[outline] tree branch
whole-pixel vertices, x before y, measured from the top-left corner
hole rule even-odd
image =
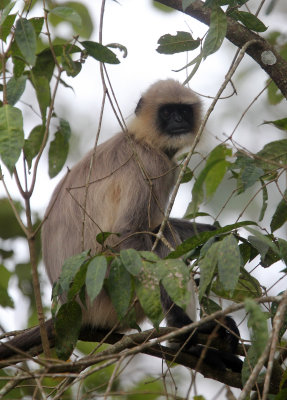
[[[275,83],[281,91],[283,95],[287,98],[287,61],[282,58],[270,43],[259,35],[251,31],[247,28],[229,17],[227,17],[227,29],[226,38],[240,49],[248,42],[255,40],[257,42],[247,48],[246,53],[255,60],[255,61],[270,77]],[[210,25],[210,16],[211,12],[210,8],[204,6],[203,2],[199,0],[195,2],[184,11],[182,9],[182,0],[156,0],[157,2],[182,12],[190,16],[207,25]],[[273,65],[269,65],[263,62],[262,57],[262,53],[266,51],[272,52],[276,59],[275,63]]]

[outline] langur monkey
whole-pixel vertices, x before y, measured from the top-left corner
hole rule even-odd
[[[192,144],[201,121],[201,102],[196,94],[176,81],[170,79],[157,81],[143,94],[135,109],[135,117],[128,126],[127,132],[121,132],[91,151],[77,164],[71,169],[66,178],[60,182],[55,190],[47,210],[42,230],[43,258],[49,278],[52,284],[59,278],[64,260],[89,248],[92,255],[100,251],[102,246],[95,239],[100,232],[109,232],[116,233],[108,238],[107,244],[117,250],[132,248],[138,250],[151,250],[155,238],[147,232],[156,233],[162,221],[170,195],[178,174],[178,168],[174,159],[176,154],[185,147]],[[96,328],[109,329],[118,324],[118,317],[110,299],[103,289],[94,302],[83,309],[83,324]],[[180,219],[169,219],[164,234],[173,247],[197,232],[214,229],[211,225],[195,224]],[[161,288],[163,310],[167,312],[167,325],[180,327],[192,322],[188,315],[169,298],[165,290]],[[211,358],[211,363],[223,368],[241,369],[241,361],[235,355],[231,354],[232,362],[226,359],[217,355]],[[230,341],[230,354],[237,347],[238,339],[229,331],[219,328],[219,332],[226,342]],[[229,316],[223,322],[238,336],[239,332],[235,323]],[[168,255],[168,248],[159,242],[156,249],[157,254],[161,257]],[[141,322],[145,316],[139,304],[136,308],[137,322]],[[210,333],[216,324],[206,326],[200,330]],[[200,349],[194,345],[194,354],[200,355]],[[121,330],[128,328],[122,325]]]

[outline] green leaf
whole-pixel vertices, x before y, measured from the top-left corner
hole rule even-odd
[[[267,235],[264,235],[257,231],[251,228],[244,228],[248,231],[258,238],[257,239],[261,241],[263,245],[267,245],[274,253],[280,256],[280,253],[278,248],[277,247]]]
[[[61,274],[58,281],[60,285],[60,286],[64,292],[68,292],[69,287],[73,280],[75,275],[81,266],[86,260],[88,255],[88,251],[86,251],[71,257],[66,260],[65,261],[62,268]]]
[[[184,183],[190,182],[191,181],[193,177],[193,173],[189,167],[188,166],[185,170],[184,174],[181,180],[181,184]]]
[[[153,325],[157,328],[162,320],[163,316],[162,308],[160,300],[160,282],[159,278],[156,273],[153,263],[143,261],[143,267],[135,282],[136,284],[136,293],[146,316],[149,318]]]
[[[8,285],[10,278],[12,275],[12,273],[6,269],[4,265],[0,265],[0,274],[1,278],[0,283],[0,303],[1,307],[9,307],[14,308],[14,303],[12,299],[8,293]]]
[[[17,1],[13,1],[6,5],[6,6],[1,13],[0,22],[0,26],[2,30],[3,25],[6,20],[7,17],[9,16],[10,12],[14,6],[16,2]]]
[[[57,16],[80,27],[82,23],[82,21],[80,16],[73,8],[62,6],[64,7],[61,6],[57,7],[56,7],[49,11],[49,14],[52,14]]]
[[[267,344],[269,335],[268,330],[266,316],[262,311],[258,305],[253,300],[249,299],[245,299],[245,310],[249,313],[248,318],[248,326],[251,331],[251,335],[252,343],[255,349],[257,356],[260,357],[265,348]]]
[[[247,353],[247,355],[244,360],[243,365],[241,376],[242,380],[242,384],[244,385],[247,381],[249,379],[250,375],[254,368],[257,363],[259,357],[258,356],[257,351],[254,344],[252,344],[248,350]]]
[[[106,240],[107,240],[109,236],[113,234],[112,232],[101,232],[96,236],[96,240],[98,243],[103,245]]]
[[[122,262],[122,263],[128,271],[128,272],[134,276],[138,275],[142,267],[142,260],[139,254],[136,250],[132,249],[128,249],[126,250],[121,250],[120,253],[120,258]]]
[[[84,46],[84,47],[89,55],[101,62],[106,63],[115,64],[119,64],[120,62],[115,54],[111,50],[99,43],[91,41],[84,41],[80,43]]]
[[[36,61],[36,36],[34,28],[31,22],[24,18],[19,18],[16,24],[15,35],[15,39],[18,46],[24,58],[28,64],[34,66]]]
[[[272,232],[273,232],[278,229],[286,222],[287,218],[287,203],[286,199],[287,193],[287,189],[284,193],[282,200],[279,202],[273,215],[271,220],[270,227]]]
[[[273,125],[279,129],[283,130],[287,130],[287,118],[282,118],[284,119],[281,119],[273,121],[264,121],[263,125],[265,124],[269,124]]]
[[[225,290],[217,278],[214,284],[212,284],[211,290],[218,296],[225,299],[230,300],[237,302],[243,302],[247,297],[255,299],[262,296],[261,288],[260,284],[257,279],[253,277],[246,271],[242,269],[236,286],[231,294],[229,290]]]
[[[65,53],[61,58],[62,66],[62,68],[66,71],[67,75],[67,76],[71,76],[73,77],[77,76],[80,72],[82,67],[81,62],[77,62],[73,61],[70,55]]]
[[[51,99],[49,82],[47,78],[44,76],[37,76],[33,77],[32,82],[33,83],[35,88],[40,109],[42,117],[45,121],[46,115],[46,111],[50,104]]]
[[[202,52],[204,58],[217,51],[221,46],[226,34],[227,28],[227,20],[225,14],[220,7],[216,7],[211,10],[210,27],[206,37],[204,41],[203,46]]]
[[[62,305],[57,314],[55,323],[56,339],[56,351],[57,355],[60,359],[67,360],[71,354],[73,350],[76,345],[79,335],[81,327],[82,321],[82,313],[80,305],[76,301],[72,301]]]
[[[245,221],[225,226],[225,227],[217,229],[213,231],[209,231],[200,233],[199,234],[188,239],[178,246],[176,250],[170,253],[167,258],[177,258],[182,256],[186,253],[205,243],[209,239],[212,237],[230,232],[235,229],[248,225],[256,225],[255,221]]]
[[[36,17],[29,19],[29,21],[33,26],[35,31],[36,37],[38,37],[42,30],[42,29],[44,22],[44,18],[42,17]]]
[[[60,130],[55,133],[55,139],[50,143],[49,154],[49,174],[50,178],[54,177],[60,172],[66,161],[69,149],[69,144],[65,137]]]
[[[15,216],[10,203],[7,198],[3,197],[4,198],[0,198],[0,238],[5,240],[7,239],[11,239],[19,237],[26,237],[18,222]],[[14,205],[19,214],[24,210],[20,202],[14,201]]]
[[[268,192],[266,186],[262,180],[261,179],[262,193],[262,206],[260,211],[259,220],[260,221],[262,221],[264,217],[266,209],[267,209],[268,203]]]
[[[111,264],[109,275],[107,281],[107,287],[109,295],[115,308],[118,315],[121,320],[125,319],[126,320],[128,308],[129,308],[132,297],[133,292],[132,287],[132,282],[131,277],[126,268],[124,267],[119,258],[115,258]]]
[[[175,260],[170,259],[158,261],[155,267],[157,271],[157,275],[161,278],[161,282],[168,294],[175,303],[184,309],[190,301],[190,293],[188,290],[189,274],[188,269],[185,263],[180,260]]]
[[[158,41],[159,47],[155,50],[161,54],[172,54],[189,51],[196,49],[200,44],[200,39],[194,40],[192,36],[189,32],[177,31],[177,35],[166,34],[161,37]]]
[[[24,92],[26,84],[27,77],[25,76],[20,76],[19,78],[15,78],[14,76],[8,81],[7,86],[7,101],[11,106],[15,105],[21,97]]]
[[[68,302],[72,300],[75,300],[75,296],[80,295],[83,288],[85,288],[86,275],[88,266],[88,263],[85,263],[80,266],[74,277],[71,285],[68,291],[68,295],[67,296]],[[85,304],[85,301],[82,303]]]
[[[216,159],[209,163],[208,163],[200,173],[193,187],[192,192],[192,201],[196,210],[199,204],[203,201],[204,194],[203,193],[203,186],[205,182],[205,180],[207,176],[211,170],[216,164],[220,162],[220,160]]]
[[[103,256],[96,256],[89,262],[86,277],[86,285],[87,293],[92,303],[98,295],[102,289],[107,270],[107,259]]]
[[[11,14],[6,17],[5,21],[1,27],[0,32],[0,39],[5,42],[8,36],[11,32],[16,16],[16,14]]]
[[[7,167],[11,173],[13,173],[14,167],[20,155],[21,150],[24,144],[23,120],[21,111],[18,109],[9,105],[4,105],[0,110],[0,155],[4,163]]]
[[[268,86],[267,90],[269,103],[273,105],[279,104],[285,98],[281,92],[278,87],[274,82],[275,81],[271,81]]]
[[[255,15],[248,12],[242,11],[237,11],[233,14],[232,12],[231,16],[235,15],[235,19],[239,20],[244,25],[249,29],[254,31],[257,32],[265,32],[267,29],[263,22],[258,19]]]
[[[257,155],[260,158],[256,162],[260,168],[262,164],[262,168],[267,170],[271,169],[279,168],[281,163],[282,168],[283,166],[284,168],[287,163],[287,139],[281,139],[283,140],[279,140],[271,142],[270,142],[263,147],[263,149],[258,152]],[[279,164],[278,166],[268,163],[268,159]],[[260,160],[261,158],[266,159],[264,160]]]
[[[222,285],[225,290],[233,292],[238,282],[240,271],[241,258],[238,246],[237,241],[232,234],[225,237],[220,243],[217,251],[218,265],[219,279]]]
[[[200,302],[205,293],[207,288],[211,283],[213,278],[215,269],[217,264],[217,259],[220,243],[214,243],[208,250],[204,258],[200,260],[199,264],[200,272],[199,298]]]
[[[206,165],[212,164],[214,167],[210,169],[205,179],[205,183],[206,193],[207,198],[211,198],[215,192],[222,180],[230,164],[225,158],[232,155],[232,150],[224,145],[219,145],[213,149],[209,156],[207,160]],[[217,159],[218,163],[214,164]]]
[[[38,154],[43,140],[45,129],[42,125],[38,125],[33,128],[29,135],[28,139],[25,140],[24,147],[24,154],[28,164],[29,168],[31,168],[32,161],[34,157]]]

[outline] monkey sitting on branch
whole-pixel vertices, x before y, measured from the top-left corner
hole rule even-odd
[[[176,154],[185,147],[192,144],[200,124],[201,116],[201,106],[199,96],[173,79],[156,81],[143,95],[135,108],[135,118],[130,124],[127,131],[119,133],[87,154],[56,187],[46,213],[42,231],[43,258],[50,281],[54,285],[61,275],[62,267],[66,259],[87,250],[93,255],[102,252],[102,244],[95,240],[101,232],[113,232],[107,239],[105,245],[117,252],[126,249],[133,249],[139,251],[151,251],[154,243],[154,236],[158,231],[164,217],[170,194],[175,184],[178,174],[178,169],[175,159]],[[223,320],[223,327],[214,322],[199,326],[197,332],[212,333],[217,327],[217,334],[228,346],[228,351],[209,350],[205,352],[204,361],[218,368],[228,368],[237,372],[241,370],[242,362],[234,353],[238,343],[239,331],[233,319],[227,316]],[[129,328],[119,317],[107,291],[103,288],[93,301],[86,299],[86,304],[82,308],[82,325],[94,329],[109,330],[116,326],[121,332]],[[159,240],[154,251],[161,258],[166,257],[170,251],[166,244],[175,247],[186,239],[198,233],[215,229],[210,225],[193,223],[183,220],[170,218],[163,232],[166,242]],[[161,283],[161,300],[168,327],[182,327],[194,321],[195,304],[186,311],[172,300]],[[200,358],[203,348],[196,343],[196,333],[195,331],[183,348]],[[146,316],[139,301],[135,303],[136,322],[140,323]],[[0,349],[0,359],[13,354],[12,350],[2,345]],[[8,343],[18,348],[17,337]],[[19,349],[28,349],[24,345],[19,343]]]

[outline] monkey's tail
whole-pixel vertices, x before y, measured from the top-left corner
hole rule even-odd
[[[0,349],[0,363],[3,365],[2,361],[7,359],[11,357],[21,356],[23,352],[31,350],[31,355],[34,356],[43,352],[41,341],[40,328],[41,327],[37,326],[32,328],[31,328],[16,336],[12,339],[6,342],[1,342]],[[54,347],[55,343],[55,337],[54,324],[52,319],[50,319],[45,322],[45,326],[50,346],[50,347]]]

